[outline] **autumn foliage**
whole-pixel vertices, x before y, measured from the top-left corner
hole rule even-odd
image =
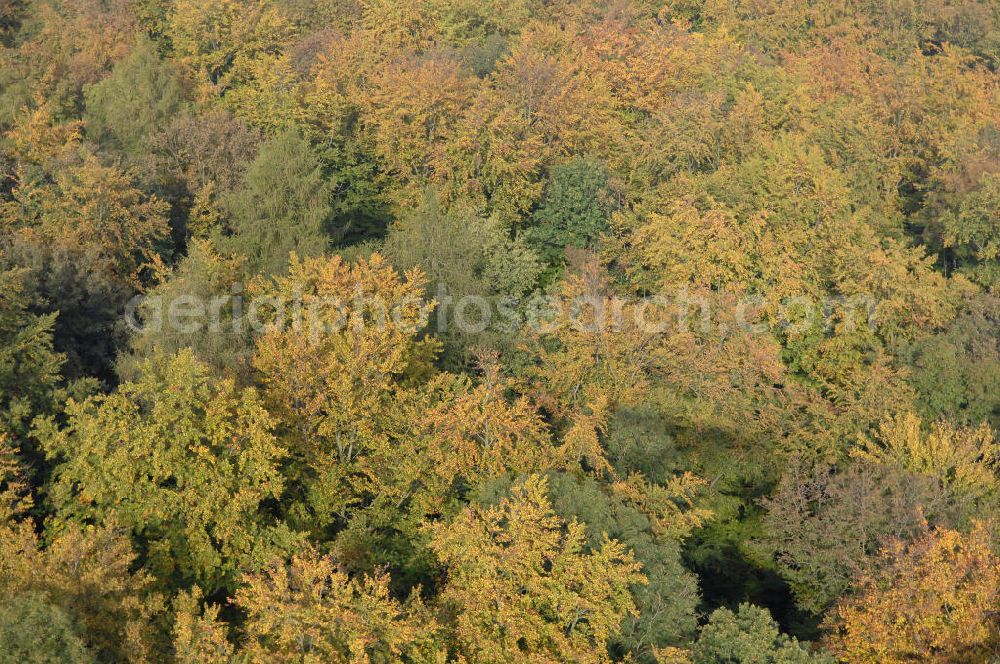
[[[87,662],[664,663],[991,662],[999,657],[1000,457],[1000,5],[994,0],[408,0],[0,0],[0,661]]]

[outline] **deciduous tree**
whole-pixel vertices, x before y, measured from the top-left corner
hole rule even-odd
[[[390,595],[388,578],[384,573],[369,577],[352,579],[339,569],[335,559],[309,551],[245,579],[245,584],[236,594],[235,603],[248,614],[245,625],[246,645],[242,652],[252,662],[302,662],[371,663],[395,661],[418,662],[444,661],[445,651],[438,635],[441,628],[415,592],[406,602],[401,603]]]
[[[470,507],[450,523],[431,524],[432,547],[446,568],[446,582],[439,598],[447,611],[456,617],[448,633],[455,647],[467,660],[481,662],[505,662],[513,659],[538,662],[564,661],[608,662],[607,641],[618,633],[622,620],[636,611],[629,587],[644,580],[639,565],[618,541],[606,539],[600,547],[584,553],[584,526],[578,522],[564,523],[551,511],[545,479],[533,475],[515,490],[512,497],[491,508]]]
[[[50,419],[40,423],[35,433],[55,467],[49,492],[51,503],[59,512],[59,523],[94,520],[102,524],[116,519],[134,535],[150,568],[163,583],[195,582],[213,591],[233,584],[244,566],[264,561],[291,539],[264,511],[262,503],[280,496],[284,480],[277,467],[285,453],[272,434],[274,423],[253,389],[238,390],[231,379],[215,379],[189,349],[172,356],[153,359],[141,367],[137,381],[123,384],[114,393],[67,404],[65,428]]]
[[[888,546],[884,552],[884,565],[856,580],[853,594],[840,602],[828,621],[831,629],[830,646],[842,661],[851,663],[876,661],[892,663],[920,660],[931,662],[988,661],[997,649],[996,607],[1000,590],[1000,563],[992,550],[988,528],[980,524],[967,534],[945,529],[936,531],[909,545],[899,542]]]

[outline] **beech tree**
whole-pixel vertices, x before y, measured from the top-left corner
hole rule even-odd
[[[352,580],[338,568],[335,560],[312,551],[292,558],[290,562],[271,566],[260,574],[247,577],[234,601],[248,616],[244,629],[248,641],[241,653],[254,662],[345,662],[443,661],[445,653],[435,634],[441,629],[416,592],[406,603],[400,603],[390,595],[387,576],[383,575]]]
[[[533,475],[495,508],[469,508],[450,523],[431,524],[432,547],[446,568],[447,580],[440,599],[457,617],[447,636],[467,659],[484,662],[501,662],[523,657],[531,661],[559,661],[608,662],[607,641],[619,631],[621,620],[636,611],[628,586],[644,581],[640,566],[618,541],[605,539],[601,547],[588,553],[583,552],[584,530],[579,522],[562,523],[551,510],[544,478]]]
[[[232,660],[236,648],[228,641],[226,625],[218,619],[219,605],[206,604],[202,609],[200,589],[196,587],[193,591],[179,593],[173,603],[174,624],[171,631],[173,652],[175,661],[185,664],[223,664]]]
[[[283,41],[291,32],[293,26],[274,3],[251,0],[215,0],[204,2],[182,0],[174,4],[167,20],[167,32],[177,52],[180,62],[201,78],[203,83],[201,94],[208,95],[231,84],[232,70],[258,54],[274,53],[280,51]]]
[[[943,529],[934,532],[908,546],[897,542],[884,550],[885,563],[874,572],[858,579],[855,586],[856,593],[840,602],[830,618],[830,647],[845,662],[885,661],[901,662],[919,659],[926,661],[986,661],[997,647],[994,608],[997,602],[999,565],[990,543],[988,529],[980,523],[969,534]]]
[[[48,624],[33,633],[20,630],[14,637],[13,647],[22,638],[43,639],[63,653],[32,648],[31,655],[42,658],[64,655],[83,661],[148,662],[159,645],[155,621],[163,607],[161,595],[154,590],[152,578],[143,571],[132,573],[135,557],[126,534],[112,522],[105,527],[71,526],[51,537],[44,549],[30,521],[6,522],[2,527],[2,563],[0,567],[0,589],[4,597],[4,606],[14,611],[41,612]]]
[[[52,418],[39,423],[35,433],[50,459],[57,463],[50,490],[51,504],[60,511],[60,523],[93,520],[103,523],[115,520],[132,532],[151,569],[161,581],[195,582],[212,591],[233,584],[243,566],[268,559],[272,552],[288,544],[290,536],[264,513],[262,502],[280,496],[284,482],[277,465],[285,454],[272,433],[274,423],[253,389],[238,390],[231,379],[215,379],[189,349],[172,356],[150,360],[141,367],[137,381],[123,384],[115,393],[66,404],[67,425],[60,428]]]
[[[396,458],[391,436],[396,401],[404,402],[406,374],[423,372],[435,349],[434,342],[416,337],[426,310],[422,295],[422,275],[413,271],[403,280],[377,255],[351,266],[338,258],[293,258],[287,274],[261,287],[261,294],[291,303],[297,298],[301,301],[301,321],[294,321],[295,312],[290,306],[273,313],[273,324],[259,339],[253,361],[268,405],[281,419],[296,478],[305,483],[306,500],[322,524],[360,499],[387,469],[380,461]]]

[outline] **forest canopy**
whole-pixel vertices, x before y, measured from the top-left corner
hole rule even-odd
[[[993,661],[1000,656],[1000,208],[1000,3],[980,0],[0,0],[0,662],[235,664],[239,662],[761,664]]]

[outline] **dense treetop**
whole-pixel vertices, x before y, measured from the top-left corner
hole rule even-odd
[[[1000,650],[1000,224],[1000,3],[990,0],[11,0],[0,2],[0,662],[596,662],[682,663],[987,662]]]

